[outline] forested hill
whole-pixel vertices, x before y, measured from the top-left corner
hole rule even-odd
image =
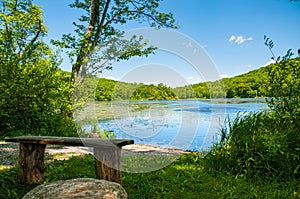
[[[226,97],[229,98],[238,97],[242,98],[263,97],[267,96],[268,71],[273,65],[269,65],[269,66],[260,68],[249,72],[232,78],[227,78],[223,79],[225,87],[226,93]]]
[[[95,99],[99,101],[123,100],[165,100],[178,99],[174,93],[171,88],[161,84],[156,85],[150,84],[151,85],[132,83],[128,83],[111,80],[103,78],[100,78],[98,84],[95,95]]]
[[[265,97],[267,94],[267,84],[268,78],[267,71],[272,65],[260,68],[241,75],[230,78],[226,78],[212,82],[205,82],[182,87],[172,88],[166,86],[162,84],[155,85],[151,84],[150,85],[133,83],[128,83],[101,78],[99,80],[95,95],[95,99],[99,101],[124,100],[157,100],[184,99],[207,98],[224,98],[222,97],[232,98],[237,97],[242,98]]]
[[[225,78],[217,81],[211,82],[206,82],[195,84],[189,86],[179,87],[173,90],[180,99],[197,98],[224,98],[222,97],[231,98],[236,98],[234,97],[242,98],[265,97],[267,94],[267,87],[268,75],[267,70],[273,66],[269,65],[269,66],[260,68],[241,75],[236,76],[231,78]]]

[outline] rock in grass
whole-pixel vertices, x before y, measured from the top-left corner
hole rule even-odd
[[[127,199],[127,194],[121,185],[117,183],[112,182],[104,180],[93,179],[89,178],[79,178],[77,179],[73,179],[69,180],[52,182],[47,184],[40,185],[33,189],[24,196],[23,199],[42,199],[40,198],[47,199],[72,199],[76,198],[97,199]]]

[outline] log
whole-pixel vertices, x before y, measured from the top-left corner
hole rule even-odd
[[[45,171],[44,166],[44,156],[46,145],[44,144],[36,144],[24,143],[20,143],[19,165],[19,175],[21,184],[34,184],[39,182],[43,180]]]
[[[120,148],[113,145],[111,146],[96,147],[94,148],[95,166],[95,172],[98,179],[101,179],[111,181],[118,183],[122,186],[121,170],[120,166],[121,150]]]

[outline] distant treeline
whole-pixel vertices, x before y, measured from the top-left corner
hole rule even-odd
[[[97,87],[95,95],[95,100],[101,101],[122,100],[165,100],[178,99],[174,93],[171,88],[166,86],[162,84],[155,85],[151,84],[149,85],[133,83],[128,83],[111,80],[100,78]]]
[[[270,66],[260,68],[241,75],[230,78],[226,78],[212,82],[205,82],[182,87],[174,88],[173,90],[180,99],[199,98],[246,98],[263,97],[267,97],[268,87],[268,70],[271,69],[272,65],[268,65]]]
[[[266,97],[268,89],[268,71],[273,65],[268,65],[270,66],[260,68],[238,76],[230,78],[226,78],[212,82],[206,82],[174,88],[171,88],[163,84],[153,85],[154,84],[146,85],[147,84],[128,83],[101,78],[99,80],[95,95],[95,100],[100,101],[123,100],[159,100],[182,99],[190,99],[225,98],[243,98]]]

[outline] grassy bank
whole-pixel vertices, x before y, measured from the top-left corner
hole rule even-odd
[[[123,185],[128,194],[129,198],[300,198],[300,184],[298,180],[287,181],[281,182],[272,178],[267,178],[263,179],[258,177],[251,179],[245,177],[219,173],[215,174],[211,174],[204,170],[203,161],[196,152],[189,154],[185,154],[168,166],[162,169],[152,172],[136,174],[123,172]],[[89,155],[78,157],[73,157],[69,160],[59,161],[57,160],[46,165],[47,169],[45,183],[60,180],[75,178],[81,178],[86,177],[95,178],[93,156]],[[26,186],[19,184],[18,180],[17,167],[0,171],[0,179],[1,185],[0,194],[0,198],[22,198],[22,196],[37,185]]]

